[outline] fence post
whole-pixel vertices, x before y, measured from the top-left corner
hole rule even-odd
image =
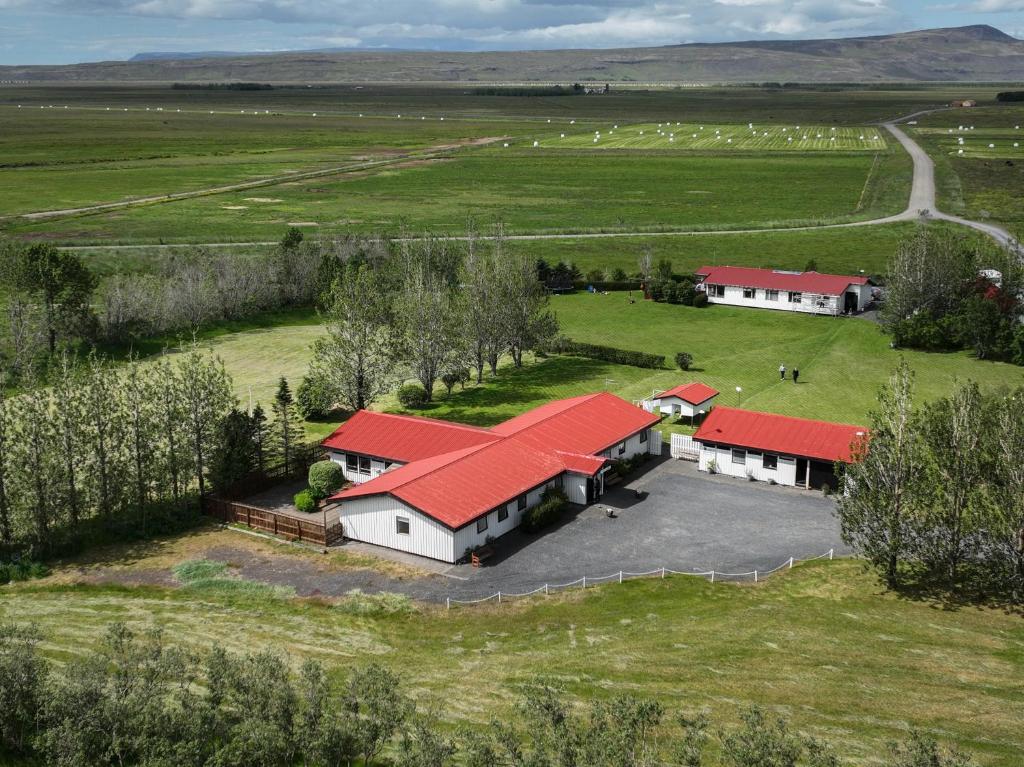
[[[620,570],[619,577],[619,583],[621,584],[623,581],[623,571]]]
[[[278,518],[276,514],[273,514],[273,531],[276,536],[278,533]]]
[[[497,594],[497,600],[499,604],[502,602],[502,598],[500,590]]]
[[[714,583],[715,581],[715,572],[713,569],[711,572],[711,583]]]
[[[450,597],[446,597],[446,609],[449,610],[450,610]]]
[[[664,579],[666,574],[666,570],[665,567],[662,567],[661,570],[661,578]]]
[[[829,558],[830,562],[833,558],[833,555],[834,549],[830,549],[829,554]]]
[[[789,569],[793,569],[792,568],[794,564],[794,558],[792,557],[790,557],[789,564]]]
[[[586,576],[583,576],[582,581],[582,588],[585,589],[586,587]]]
[[[756,569],[754,572],[754,582],[757,583],[758,581],[758,572]]]

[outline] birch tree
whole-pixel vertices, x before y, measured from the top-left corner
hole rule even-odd
[[[537,281],[534,265],[523,257],[510,254],[499,260],[499,282],[502,290],[500,301],[503,335],[516,367],[522,367],[524,352],[536,348],[557,335],[558,323],[553,313],[548,309],[549,299],[546,289]],[[496,359],[491,369],[496,367]]]
[[[160,382],[159,393],[155,403],[155,420],[162,439],[157,443],[156,458],[160,467],[160,473],[169,483],[174,501],[179,500],[184,489],[183,477],[188,469],[188,453],[184,429],[186,412],[183,397],[183,387],[180,372],[164,358],[152,365],[152,373],[155,379]]]
[[[0,542],[7,546],[11,545],[13,540],[12,515],[10,490],[12,486],[13,467],[11,465],[12,439],[12,421],[10,409],[10,402],[5,394],[6,384],[5,378],[0,374]]]
[[[125,422],[127,452],[130,457],[129,463],[134,507],[141,522],[143,536],[146,531],[146,512],[150,496],[150,488],[156,476],[155,452],[152,448],[158,437],[158,425],[157,402],[161,393],[149,371],[143,370],[136,360],[130,360],[120,388],[120,403]]]
[[[923,474],[926,467],[926,457],[919,435],[919,419],[912,406],[913,375],[906,361],[902,361],[887,383],[881,389],[878,408],[870,415],[871,431],[853,445],[853,461],[843,473],[843,491],[836,502],[843,540],[884,572],[886,581],[890,588],[898,586],[900,577],[899,568],[911,545],[911,518],[921,510],[924,491]]]
[[[434,386],[443,371],[464,360],[466,356],[460,318],[459,300],[450,288],[421,269],[413,272],[408,278],[396,309],[402,335],[404,356],[414,375],[424,388],[428,402],[432,400]]]
[[[1024,389],[1019,389],[1000,401],[994,427],[994,452],[993,471],[995,483],[991,490],[991,529],[996,556],[1006,565],[1006,570],[1012,585],[1012,591],[1016,602],[1024,601],[1024,458]]]
[[[57,404],[54,415],[60,443],[60,462],[62,466],[61,490],[57,495],[61,503],[67,510],[72,531],[77,528],[82,512],[82,494],[80,484],[84,454],[86,412],[83,391],[85,383],[79,366],[66,352],[60,355],[51,384],[54,397]]]
[[[308,376],[317,378],[323,383],[332,405],[339,404],[350,410],[365,409],[392,387],[397,361],[397,338],[391,323],[389,304],[370,267],[364,265],[352,272],[344,282],[336,282],[327,327],[327,336],[315,341]]]
[[[179,367],[180,383],[180,401],[184,417],[184,430],[191,453],[193,474],[197,483],[200,497],[205,496],[207,464],[220,421],[236,404],[230,379],[221,360],[202,353],[194,344],[185,354]]]
[[[498,360],[505,347],[502,325],[502,291],[499,282],[499,271],[496,264],[504,255],[500,240],[495,241],[493,250],[486,252],[477,247],[475,241],[470,239],[462,273],[462,293],[464,300],[464,330],[470,357],[476,372],[476,383],[482,383],[484,367],[489,361],[494,360],[492,368],[496,369]]]
[[[52,425],[50,400],[48,392],[40,386],[34,386],[18,398],[19,416],[15,422],[16,447],[15,458],[21,468],[22,479],[18,494],[23,513],[31,530],[31,537],[45,548],[51,544],[52,512],[50,479],[54,474],[53,460],[56,435]]]
[[[123,420],[117,406],[119,400],[116,376],[107,362],[96,355],[91,355],[87,363],[84,372],[83,399],[82,404],[85,421],[85,441],[91,461],[89,473],[92,496],[102,517],[109,518],[117,510],[120,494],[120,480],[123,475],[122,453],[123,449]]]

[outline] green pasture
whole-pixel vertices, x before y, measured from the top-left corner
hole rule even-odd
[[[283,183],[276,186],[46,221],[8,220],[9,235],[65,242],[212,242],[279,239],[286,226],[300,226],[309,233],[430,231],[437,233],[462,233],[470,216],[483,226],[502,220],[508,233],[766,227],[867,217],[876,213],[862,202],[872,196],[879,164],[869,153],[720,155],[632,152],[607,153],[511,149],[504,153],[466,150],[448,158],[403,162],[378,170]],[[902,198],[881,201],[887,213],[897,211],[906,203]]]
[[[305,657],[320,660],[338,682],[356,666],[376,661],[396,670],[424,710],[432,709],[450,726],[476,724],[511,715],[517,686],[540,673],[562,682],[573,700],[603,699],[623,692],[656,698],[671,713],[707,710],[717,724],[730,725],[753,703],[788,717],[796,729],[832,742],[851,764],[874,764],[891,740],[903,740],[910,728],[921,729],[946,743],[970,751],[984,767],[1017,767],[1024,744],[1020,729],[1024,706],[1018,681],[1024,668],[1024,625],[1017,614],[974,606],[951,607],[886,593],[860,562],[847,560],[802,565],[757,585],[714,584],[687,576],[631,581],[495,607],[445,609],[423,606],[413,613],[377,617],[352,615],[322,599],[304,600],[230,582],[201,589],[121,585],[67,585],[66,579],[98,567],[115,568],[115,580],[172,571],[189,554],[175,556],[175,540],[106,551],[57,573],[53,583],[0,586],[0,619],[37,624],[45,634],[44,654],[61,663],[98,644],[108,623],[121,620],[137,631],[160,627],[169,643],[205,652],[216,646],[238,653],[270,647],[285,653],[296,670]],[[225,533],[209,544],[245,546]],[[277,557],[300,556],[280,547]]]
[[[842,127],[815,125],[769,125],[703,124],[666,122],[658,123],[608,125],[583,133],[574,125],[562,128],[558,135],[539,139],[539,146],[545,148],[567,148],[729,151],[773,152],[782,151],[882,151],[888,146],[878,127]]]

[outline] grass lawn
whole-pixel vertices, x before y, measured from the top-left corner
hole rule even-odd
[[[411,161],[379,170],[281,184],[259,190],[230,193],[45,222],[9,221],[6,229],[15,236],[42,237],[62,242],[211,242],[279,239],[284,228],[298,223],[308,232],[431,231],[441,233],[464,233],[469,216],[483,225],[502,220],[508,232],[631,230],[654,228],[698,229],[763,227],[802,221],[815,222],[869,216],[861,205],[876,161],[871,153],[799,154],[703,154],[509,149],[505,152],[478,150],[461,152],[447,160]],[[901,200],[884,212],[894,212],[906,203]]]
[[[627,399],[639,399],[684,380],[702,380],[723,392],[718,403],[824,420],[863,424],[875,403],[877,391],[903,356],[916,372],[919,401],[946,396],[955,380],[974,380],[985,389],[1024,386],[1024,367],[975,360],[967,353],[931,353],[890,350],[888,337],[866,319],[816,317],[776,311],[717,306],[702,309],[641,301],[630,305],[626,293],[599,295],[579,293],[551,299],[565,334],[582,341],[664,354],[669,364],[677,351],[693,353],[695,369],[688,373],[670,369],[651,370],[571,357],[555,357],[531,362],[520,369],[503,367],[498,377],[446,397],[439,386],[436,403],[421,413],[482,425],[492,425],[552,399],[607,389]],[[301,315],[288,325],[220,335],[204,341],[224,359],[243,405],[251,397],[267,406],[282,374],[296,386],[308,365],[310,343],[322,331],[313,315]],[[778,381],[778,364],[801,369],[801,384]],[[324,436],[336,423],[309,424],[311,436]],[[382,409],[399,410],[393,396],[378,403]]]
[[[446,610],[430,607],[392,617],[355,617],[320,599],[297,599],[260,588],[178,588],[119,585],[75,585],[89,562],[77,562],[42,583],[0,586],[0,619],[37,624],[47,634],[43,652],[60,662],[97,643],[107,624],[117,620],[139,630],[159,626],[169,641],[204,651],[216,646],[239,652],[272,646],[286,652],[296,668],[304,657],[318,658],[340,679],[354,666],[376,660],[402,673],[406,686],[427,709],[434,701],[443,720],[453,725],[508,715],[517,685],[540,673],[556,678],[578,699],[598,699],[625,692],[654,697],[671,712],[708,709],[717,723],[731,724],[748,705],[758,704],[788,716],[799,730],[832,741],[852,764],[870,764],[884,753],[887,741],[903,738],[912,726],[973,753],[985,767],[1016,767],[1023,747],[1024,702],[1018,681],[1024,669],[1024,626],[1019,615],[975,607],[950,608],[885,593],[859,562],[840,560],[801,566],[756,585],[713,584],[684,576],[630,582],[495,607]],[[175,539],[103,554],[103,565],[121,570],[160,572],[195,554],[178,554]],[[207,543],[240,546],[240,535],[222,531]]]

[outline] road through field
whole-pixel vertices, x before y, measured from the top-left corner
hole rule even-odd
[[[1004,246],[1019,253],[1023,252],[1021,245],[1009,232],[999,226],[946,214],[937,209],[934,164],[923,148],[898,127],[897,123],[908,121],[920,115],[941,110],[934,108],[881,123],[883,127],[894,137],[911,157],[913,162],[913,180],[907,207],[901,212],[890,216],[853,222],[789,227],[690,231],[665,230],[624,232],[600,232],[504,235],[503,239],[511,241],[563,240],[644,237],[676,237],[733,234],[755,234],[786,231],[799,231],[846,228],[877,225],[931,218],[947,221],[979,231]],[[240,247],[256,245],[274,245],[276,242],[246,242],[195,243],[152,245],[115,245],[65,246],[60,249],[74,251],[151,249],[188,246],[203,247]],[[106,205],[82,211],[105,209]],[[489,236],[478,236],[477,239],[493,239]],[[29,213],[26,217],[47,215]],[[455,240],[462,240],[466,237],[451,237]]]

